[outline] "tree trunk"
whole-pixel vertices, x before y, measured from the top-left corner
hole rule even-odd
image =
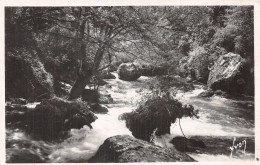
[[[86,73],[82,72],[84,73],[79,73],[75,82],[68,96],[68,100],[76,99],[76,98],[80,97],[80,96],[82,93],[85,87],[89,81],[92,76],[92,75],[91,71],[90,73]]]
[[[94,62],[92,70],[85,71],[80,68],[80,70],[77,78],[69,94],[68,100],[79,98],[82,93],[85,87],[89,81],[93,74],[95,74],[97,70],[98,69],[100,64],[103,57],[104,52],[105,48],[102,44],[97,51],[95,55]]]
[[[103,45],[100,45],[95,55],[94,60],[92,71],[94,73],[96,73],[97,72],[103,57],[105,50],[105,45],[101,44]]]
[[[86,68],[84,66],[86,55],[86,43],[84,43],[84,35],[86,23],[86,19],[83,19],[83,20],[80,26],[80,36],[82,39],[82,41],[80,51],[80,65],[77,78],[68,96],[68,98],[69,100],[79,98],[82,93],[85,87],[89,81],[92,76],[96,73],[102,60],[105,49],[105,45],[102,43],[99,47],[95,55],[93,65],[91,69],[87,68],[87,71]],[[88,34],[89,32],[89,26],[88,28]],[[83,10],[83,14],[85,11],[86,10]]]
[[[79,27],[79,36],[81,39],[80,56],[80,62],[78,70],[78,74],[75,82],[68,96],[69,101],[70,100],[74,99],[79,98],[85,87],[89,81],[92,75],[92,72],[85,71],[83,65],[85,64],[83,64],[85,60],[86,52],[86,43],[84,43],[84,35],[86,23],[86,18],[83,18],[81,23]],[[85,8],[81,8],[82,12],[81,14],[82,16],[85,12]],[[79,19],[81,19],[80,17]]]

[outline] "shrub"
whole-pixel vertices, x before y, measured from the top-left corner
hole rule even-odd
[[[170,133],[170,129],[171,123],[175,123],[177,118],[188,117],[192,117],[198,118],[198,111],[194,109],[193,105],[183,105],[177,100],[173,98],[167,93],[161,96],[156,93],[147,97],[143,96],[144,99],[139,102],[138,108],[130,113],[126,113],[121,116],[121,120],[122,119],[126,120],[126,126],[129,128],[133,135],[135,137],[143,140],[150,141],[156,136],[162,135],[168,133]]]

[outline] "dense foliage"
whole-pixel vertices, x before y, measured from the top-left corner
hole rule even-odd
[[[157,66],[163,65],[168,67],[169,73],[176,72],[176,68],[181,58],[185,56],[202,56],[208,67],[220,56],[228,52],[238,53],[253,64],[254,60],[254,33],[253,6],[191,6],[187,7],[181,6],[141,7],[107,7],[9,7],[5,9],[6,17],[5,24],[6,28],[6,55],[10,54],[15,54],[24,58],[35,58],[43,63],[45,69],[53,75],[55,81],[62,81],[71,84],[75,82],[69,96],[70,99],[77,98],[82,89],[89,81],[89,79],[103,69],[108,68],[115,70],[121,62],[136,61],[139,63],[148,63]],[[12,53],[18,51],[23,53]]]

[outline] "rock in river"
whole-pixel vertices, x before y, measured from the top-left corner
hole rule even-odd
[[[118,68],[118,73],[119,79],[127,81],[134,81],[138,79],[141,75],[141,72],[139,68],[135,64],[131,63],[122,63]]]
[[[198,96],[201,97],[210,97],[214,95],[214,91],[210,89],[209,89],[205,91],[200,93]]]
[[[91,126],[90,124],[98,118],[94,114],[90,109],[87,103],[82,101],[69,101],[59,98],[51,98],[53,99],[46,100],[37,105],[35,109],[29,112],[27,117],[28,131],[38,136],[43,139],[50,140],[60,137],[61,132],[69,130],[73,128],[77,128],[77,129],[81,128],[85,125]]]
[[[187,116],[192,117],[195,113],[193,106],[182,106],[182,104],[177,100],[173,99],[169,100],[158,97],[158,98],[151,99],[147,101],[137,109],[135,111],[128,113],[123,114],[120,119],[126,120],[126,125],[132,133],[134,137],[138,138],[143,140],[150,141],[151,138],[153,133],[158,136],[168,133],[170,133],[170,129],[171,123],[175,122],[177,118],[181,118],[183,116]]]
[[[180,152],[173,148],[164,148],[157,146],[142,140],[136,139],[128,135],[118,135],[109,138],[105,140],[105,141],[99,148],[95,156],[90,159],[89,162],[100,163],[114,163],[137,162],[187,162],[196,161],[184,153]]]
[[[250,68],[247,64],[246,60],[241,57],[240,55],[232,53],[228,53],[218,58],[210,72],[209,77],[207,83],[208,87],[212,88],[214,90],[220,89],[226,91],[234,93],[248,93],[253,87],[251,78],[253,77],[250,73]]]

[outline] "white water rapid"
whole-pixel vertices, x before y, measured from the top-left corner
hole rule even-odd
[[[137,107],[135,103],[140,97],[138,92],[149,78],[142,76],[136,81],[129,82],[118,79],[117,74],[113,73],[116,77],[116,79],[106,80],[108,84],[100,88],[100,91],[111,95],[114,100],[113,104],[105,104],[109,111],[107,114],[97,114],[98,119],[93,124],[92,122],[93,129],[91,129],[87,126],[85,126],[81,129],[73,129],[70,131],[71,137],[60,143],[56,144],[51,144],[31,139],[30,137],[19,130],[7,130],[7,138],[12,139],[20,139],[29,140],[33,143],[49,147],[50,149],[47,162],[85,162],[94,155],[106,138],[116,135],[132,135],[126,126],[124,121],[118,120],[118,116],[126,112],[130,112]],[[234,102],[228,99],[215,96],[208,98],[200,98],[196,96],[201,92],[204,91],[200,86],[196,86],[196,89],[190,92],[184,93],[179,92],[176,96],[181,102],[193,105],[200,110],[199,113],[200,118],[198,119],[185,118],[181,119],[181,126],[186,137],[197,136],[214,136],[218,137],[225,136],[230,136],[230,138],[242,136],[245,137],[254,137],[254,121],[249,117],[244,117],[244,113],[251,113],[245,108],[241,108]],[[187,153],[198,161],[226,161],[241,160],[236,158],[231,158],[227,155],[217,154],[219,155],[191,153]],[[173,146],[169,142],[174,136],[182,136],[178,123],[176,123],[171,125],[171,134],[169,134],[158,137],[155,143],[162,146],[171,147]],[[240,159],[245,160],[250,160],[254,159],[254,153],[248,153]],[[29,104],[30,107],[36,106],[36,104]]]

